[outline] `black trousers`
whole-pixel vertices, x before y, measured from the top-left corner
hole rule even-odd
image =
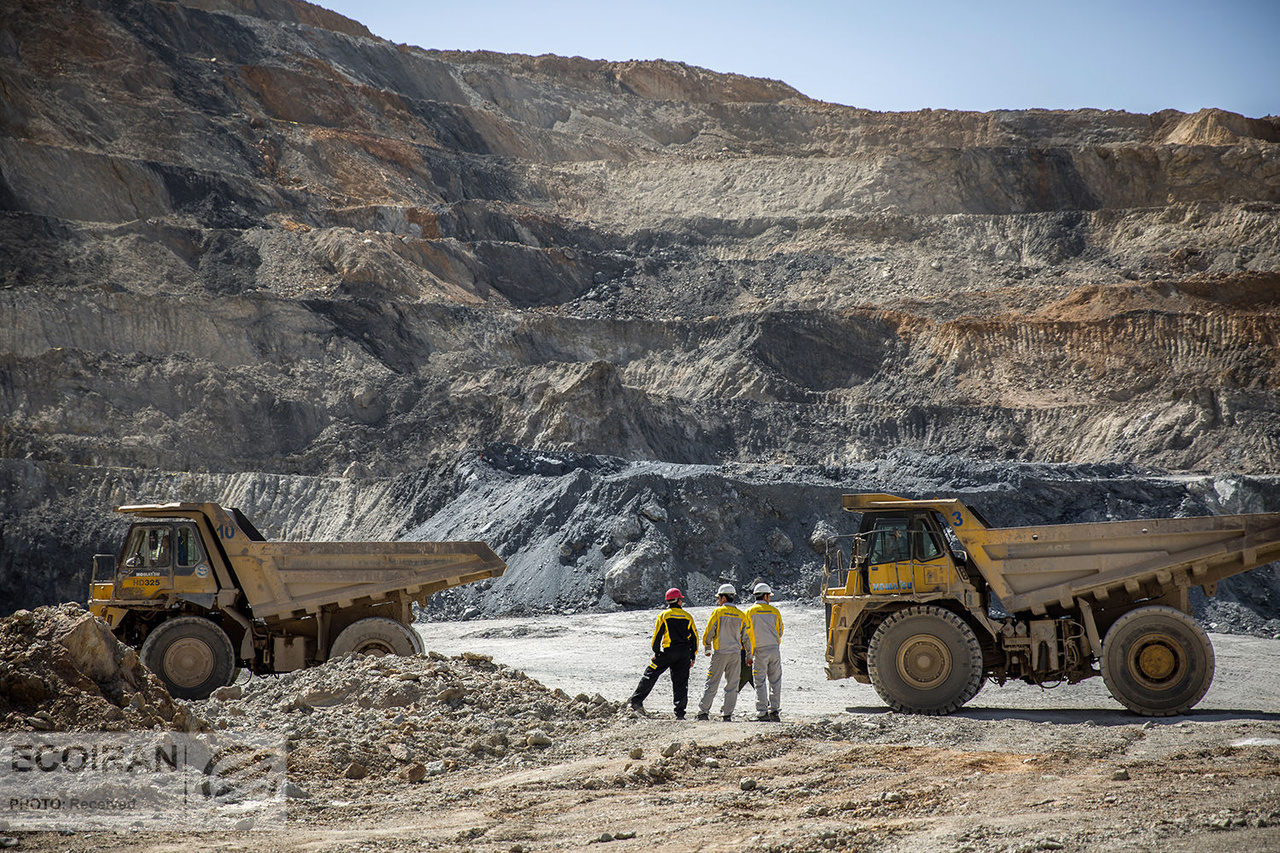
[[[674,711],[677,716],[683,716],[687,705],[687,694],[691,662],[696,656],[694,648],[673,646],[657,655],[644,672],[638,686],[630,698],[631,703],[643,703],[655,686],[660,676],[666,671],[670,671],[673,691]]]

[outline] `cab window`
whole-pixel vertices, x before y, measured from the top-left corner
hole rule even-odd
[[[907,523],[905,519],[885,519],[876,521],[875,526],[870,535],[869,552],[869,565],[876,565],[885,563],[910,561],[910,544],[907,532]]]
[[[136,526],[131,532],[126,543],[124,563],[126,568],[134,571],[145,570],[167,570],[171,568],[172,558],[171,531],[168,526]]]
[[[148,549],[152,568],[169,568],[171,564],[172,554],[170,530],[166,528],[153,528],[148,533]]]
[[[174,530],[175,538],[175,557],[176,571],[180,574],[190,574],[194,568],[204,562],[204,556],[198,533],[194,525],[186,524],[176,525]]]
[[[924,518],[916,518],[911,521],[910,528],[910,533],[915,550],[915,556],[918,561],[925,562],[933,560],[943,554],[942,549],[935,535]]]

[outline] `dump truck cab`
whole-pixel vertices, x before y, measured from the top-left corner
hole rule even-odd
[[[197,524],[188,520],[171,522],[159,521],[135,522],[130,528],[117,563],[119,567],[112,582],[95,586],[95,600],[152,600],[174,595],[183,598],[214,595],[217,589],[209,554],[205,549]]]
[[[958,590],[966,583],[961,568],[935,513],[922,510],[908,513],[885,511],[864,513],[855,548],[856,566],[860,575],[858,579],[870,595],[889,595],[907,593],[922,595],[944,591]]]
[[[99,555],[95,558],[89,610],[138,644],[146,637],[146,623],[168,611],[208,612],[222,605],[233,605],[240,596],[234,575],[218,540],[237,538],[264,538],[238,510],[227,511],[214,503],[177,503],[169,504],[120,506],[115,511],[135,516],[117,555]]]
[[[888,495],[845,495],[842,504],[847,511],[860,513],[861,521],[856,534],[838,538],[829,551],[823,594],[828,616],[828,678],[851,677],[862,683],[874,683],[867,651],[874,633],[888,617],[915,604],[927,604],[950,611],[990,648],[1001,625],[988,617],[984,580],[975,571],[939,509],[932,506],[914,506]]]

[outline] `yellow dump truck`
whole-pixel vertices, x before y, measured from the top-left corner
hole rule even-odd
[[[424,650],[413,624],[412,603],[424,604],[431,593],[504,574],[507,566],[485,543],[475,542],[268,542],[238,509],[225,509],[214,502],[119,506],[115,510],[135,517],[118,555],[96,555],[89,609],[108,623],[121,640],[140,649],[141,661],[161,678],[175,697],[198,699],[229,683],[241,666],[262,674],[293,671],[349,653],[414,654]]]
[[[898,711],[925,714],[951,714],[975,696],[987,678],[1004,685],[1010,678],[1040,685],[1077,682],[1101,674],[1113,698],[1140,715],[1181,715],[1202,699],[1212,680],[1215,658],[1208,636],[1190,616],[1189,589],[1199,586],[1212,596],[1219,581],[1280,558],[1280,513],[994,528],[974,509],[955,499],[910,500],[885,494],[843,495],[843,509],[862,515],[847,561],[838,541],[828,551],[823,597],[827,610],[827,673],[830,680],[849,677],[873,685],[885,702]]]

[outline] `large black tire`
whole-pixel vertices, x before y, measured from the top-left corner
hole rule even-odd
[[[149,633],[140,651],[140,657],[144,665],[158,676],[175,698],[188,699],[205,699],[216,689],[231,683],[237,666],[230,638],[220,626],[206,618],[195,616],[183,616],[163,622]]]
[[[972,628],[956,614],[939,607],[926,605],[910,607],[892,614],[875,630],[868,647],[868,670],[871,681],[877,692],[889,706],[900,712],[930,715],[945,715],[956,711],[977,694],[983,684],[984,674],[982,649]]]
[[[1170,716],[1184,713],[1201,700],[1211,684],[1215,667],[1215,655],[1208,636],[1191,617],[1179,610],[1165,606],[1147,606],[1130,611],[1118,619],[1107,632],[1102,649],[1102,676],[1112,696],[1132,711],[1145,716]]]
[[[356,621],[341,631],[333,642],[329,655],[330,659],[353,653],[379,656],[392,655],[408,656],[421,653],[423,648],[421,639],[412,628],[386,617],[370,617]]]

